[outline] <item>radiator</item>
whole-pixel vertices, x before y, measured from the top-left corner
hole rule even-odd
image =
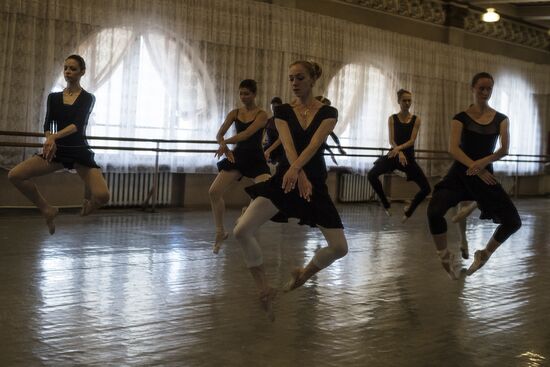
[[[142,205],[149,195],[153,187],[154,179],[154,173],[121,173],[107,172],[105,176],[111,196],[110,200],[107,206],[114,207],[137,206]],[[158,183],[156,199],[156,205],[170,205],[172,197],[172,183],[173,175],[169,172],[163,172],[158,174]],[[149,205],[153,199],[149,198]]]
[[[354,174],[341,174],[339,180],[339,189],[338,198],[340,202],[363,202],[375,199],[374,198],[374,191],[368,181],[367,176],[358,175]]]

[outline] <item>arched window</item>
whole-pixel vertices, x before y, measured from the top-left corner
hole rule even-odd
[[[512,73],[507,73],[500,75],[496,75],[492,98],[490,104],[497,110],[507,115],[510,121],[509,129],[510,137],[510,141],[509,154],[541,154],[541,123],[536,104],[534,93],[531,86],[521,77]],[[542,164],[523,162],[516,165],[516,163],[499,161],[494,164],[495,170],[505,173],[516,173],[516,167],[519,174],[530,174],[539,173],[542,169]]]
[[[219,116],[216,107],[214,89],[203,64],[196,56],[194,49],[181,40],[159,31],[138,32],[125,28],[111,28],[97,33],[81,45],[76,52],[84,57],[87,63],[87,71],[81,82],[82,86],[95,95],[96,101],[87,132],[91,136],[99,136],[162,139],[189,139],[206,140],[212,137],[212,130],[217,128]],[[130,170],[152,167],[154,163],[154,153],[141,151],[96,150],[97,162],[108,170]],[[211,156],[167,153],[160,156],[162,165],[168,166],[173,171],[193,171],[212,164]],[[91,145],[150,147],[154,145],[141,142],[131,143],[120,143],[116,141],[101,141],[93,140]],[[53,90],[61,90],[65,84],[61,75]],[[191,148],[191,145],[178,145],[173,148]],[[171,148],[165,145],[161,148]]]
[[[370,147],[388,147],[387,119],[394,109],[390,80],[383,74],[381,70],[371,65],[359,64],[347,64],[330,81],[326,94],[333,104],[339,111],[339,121],[334,132],[340,137],[342,145]],[[376,158],[365,158],[339,157],[338,161],[340,165],[348,166],[360,172],[368,170]],[[381,151],[365,151],[370,154],[379,155]]]

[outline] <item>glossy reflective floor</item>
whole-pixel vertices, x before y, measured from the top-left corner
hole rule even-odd
[[[350,245],[349,255],[326,270],[301,289],[279,297],[275,305],[276,322],[270,323],[260,308],[253,284],[234,240],[229,239],[218,256],[211,254],[212,224],[210,211],[165,211],[154,214],[131,211],[104,210],[86,219],[69,212],[57,219],[57,233],[50,237],[41,218],[33,212],[0,211],[0,317],[0,366],[441,366],[542,366],[550,364],[550,199],[524,199],[516,201],[524,227],[497,251],[486,266],[473,276],[452,282],[442,270],[428,234],[424,206],[403,226],[397,214],[388,219],[376,204],[340,206]],[[322,242],[319,231],[297,226],[268,223],[257,234],[263,246],[267,271],[274,284],[283,284],[293,266],[305,263]],[[489,238],[495,225],[477,220],[474,215],[467,224],[471,253]],[[450,244],[456,251],[458,242],[456,227],[449,227]],[[228,210],[227,224],[233,223],[239,211]],[[394,213],[400,212],[402,204],[394,204]]]

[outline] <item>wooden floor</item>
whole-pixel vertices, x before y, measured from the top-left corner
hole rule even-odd
[[[50,236],[41,217],[33,211],[0,211],[0,366],[416,366],[550,366],[550,199],[524,199],[516,201],[523,223],[521,230],[499,249],[483,269],[473,276],[452,282],[442,270],[428,232],[424,204],[404,226],[396,215],[388,219],[376,204],[340,205],[350,247],[348,256],[328,268],[299,290],[279,296],[275,305],[276,322],[269,322],[259,305],[253,282],[243,262],[238,244],[230,238],[218,256],[211,254],[212,222],[210,211],[164,210],[154,214],[132,211],[105,210],[85,219],[72,212],[62,213],[57,222],[57,234]],[[270,279],[278,286],[285,282],[292,267],[305,263],[323,242],[319,231],[298,226],[268,223],[258,233]],[[476,219],[474,214],[467,224],[471,252],[485,245],[496,225]],[[449,226],[450,244],[455,251],[458,244],[456,227]],[[227,225],[231,226],[239,211],[228,210]],[[403,205],[395,204],[393,211],[399,213]]]

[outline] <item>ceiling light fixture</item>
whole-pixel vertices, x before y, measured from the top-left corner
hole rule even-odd
[[[495,22],[499,21],[500,17],[501,16],[497,13],[496,12],[494,8],[487,8],[487,12],[482,15],[482,20],[485,22]]]

